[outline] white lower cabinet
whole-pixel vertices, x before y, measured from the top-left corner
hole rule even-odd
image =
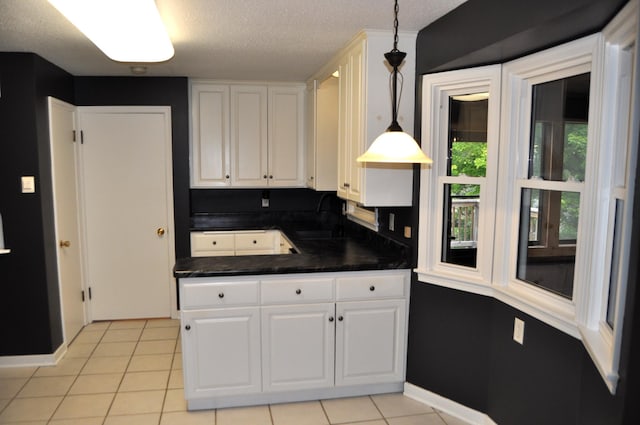
[[[405,377],[405,358],[409,270],[385,270],[381,271],[318,273],[210,278],[206,277],[179,278],[180,298],[184,301],[181,318],[185,395],[190,410],[245,405],[308,400],[402,391]]]
[[[322,303],[303,305],[262,307],[262,361],[263,391],[299,390],[303,389],[329,387],[334,385],[334,321],[335,304]]]
[[[341,386],[363,384],[374,384],[386,382],[395,382],[404,380],[405,328],[406,305],[404,300],[385,300],[383,301],[369,301],[337,303],[336,310],[337,323],[336,328],[336,365],[335,384]]]
[[[249,394],[261,391],[260,358],[260,307],[250,308],[232,308],[213,310],[202,310],[182,313],[183,343],[187,350],[183,352],[184,364],[185,395],[187,399],[225,395]]]

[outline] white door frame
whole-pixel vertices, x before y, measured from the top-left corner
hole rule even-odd
[[[175,241],[174,232],[175,228],[174,215],[173,178],[171,111],[171,106],[80,106],[76,108],[77,117],[82,111],[89,111],[97,113],[161,113],[164,117],[165,134],[164,147],[165,151],[166,187],[168,204],[167,207],[167,219],[168,221],[165,236],[168,238],[170,267],[167,272],[171,276],[173,273],[172,268],[175,261]],[[84,182],[80,178],[80,189],[81,203],[80,210],[83,245],[88,247],[87,234],[87,221],[85,201],[85,187]],[[177,295],[175,278],[171,277],[171,281],[169,290],[170,300],[170,314],[172,318],[179,318],[179,314],[177,308]],[[91,303],[87,303],[87,315],[89,322],[93,321],[93,313]],[[85,265],[89,263],[86,248],[83,252],[83,261]],[[82,165],[83,162],[83,150],[79,149],[79,160]],[[85,288],[88,284],[85,279]]]

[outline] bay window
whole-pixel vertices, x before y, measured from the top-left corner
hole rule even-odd
[[[602,32],[500,65],[432,74],[423,76],[422,147],[435,161],[421,170],[419,249],[417,273],[419,281],[488,296],[492,296],[582,341],[612,393],[616,388],[629,253],[632,197],[638,145],[638,89],[635,85],[637,69],[637,0],[631,1]]]

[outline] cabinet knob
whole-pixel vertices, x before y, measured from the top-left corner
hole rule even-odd
[[[257,240],[253,240],[253,244],[257,244]]]
[[[330,316],[328,320],[330,321],[328,322],[333,322],[334,321],[334,317]]]
[[[66,241],[65,239],[65,241],[61,240],[59,243],[59,246],[62,247],[70,247],[71,245],[70,241]]]
[[[314,176],[310,176],[309,179],[310,180],[314,180]]]
[[[300,295],[302,291],[300,290],[302,289],[296,289],[295,293],[298,295]]]
[[[188,332],[191,328],[191,326],[190,325],[186,325],[185,328]]]
[[[273,179],[273,175],[269,175],[269,179]]]
[[[371,285],[369,288],[370,291],[375,291],[375,286]]]
[[[225,178],[228,179],[230,178],[230,175],[225,175]]]
[[[344,317],[343,319],[343,316],[339,316],[338,319],[338,321],[343,321]]]
[[[212,244],[215,245],[217,244],[217,241],[213,241]]]
[[[218,295],[218,297],[222,299],[223,297],[224,299],[224,293],[222,292],[221,291]]]
[[[267,179],[267,175],[266,174],[262,176],[264,177],[262,178]]]

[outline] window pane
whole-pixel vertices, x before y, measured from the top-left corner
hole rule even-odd
[[[449,97],[449,154],[447,175],[452,176],[466,175],[467,176],[482,177],[486,176],[487,142],[488,93]]]
[[[533,86],[532,122],[529,158],[529,178],[541,178],[545,180],[561,181],[574,180],[584,182],[586,158],[588,119],[590,74],[588,73],[540,84]]]
[[[520,228],[517,273],[517,278],[567,298],[572,299],[575,259],[575,245],[577,241],[577,228],[579,216],[579,193],[544,190],[523,189],[520,214]]]
[[[472,267],[476,267],[477,251],[478,215],[480,200],[480,185],[445,184],[444,193],[444,219],[442,243],[442,262]]]
[[[615,307],[615,301],[617,296],[618,278],[619,274],[621,242],[622,244],[621,232],[623,221],[624,200],[616,200],[614,229],[612,250],[608,300],[608,304],[606,320],[610,327],[613,329],[616,310]]]

